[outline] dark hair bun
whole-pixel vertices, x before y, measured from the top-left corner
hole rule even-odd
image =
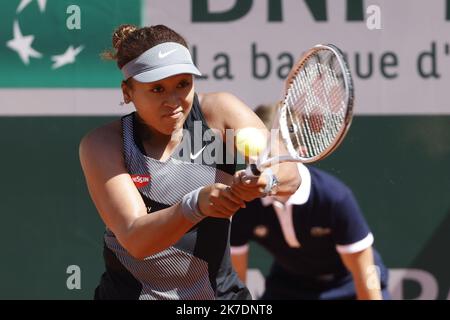
[[[147,50],[159,44],[167,42],[176,42],[188,48],[188,46],[184,38],[173,30],[163,25],[159,25],[147,27],[139,27],[129,24],[122,24],[113,32],[112,41],[113,48],[104,51],[100,56],[104,59],[117,61],[117,64],[120,69],[127,63],[140,55]]]
[[[128,24],[121,24],[115,31],[112,38],[112,44],[115,49],[118,50],[121,44],[129,35],[138,29],[138,27],[134,25]]]

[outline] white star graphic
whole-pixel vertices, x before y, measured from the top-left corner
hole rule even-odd
[[[21,0],[21,2],[18,7],[16,11],[18,13],[19,13],[29,4],[34,0]],[[38,2],[39,7],[41,12],[43,12],[45,11],[46,3],[47,0],[37,0]]]
[[[24,64],[29,65],[29,58],[32,57],[37,58],[41,58],[42,54],[31,47],[31,45],[34,40],[34,36],[32,35],[23,36],[21,32],[19,24],[18,24],[17,19],[14,23],[13,30],[14,38],[7,42],[7,46],[18,53],[20,57]]]
[[[74,63],[75,61],[76,56],[82,51],[84,47],[82,46],[75,48],[71,45],[70,45],[64,53],[60,55],[56,55],[52,56],[51,60],[55,62],[52,66],[52,69],[56,69],[68,64]]]

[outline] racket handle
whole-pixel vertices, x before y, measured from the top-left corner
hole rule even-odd
[[[279,182],[277,178],[270,167],[263,172],[267,175],[267,184],[264,190],[264,194],[267,195],[272,194],[276,194],[276,189],[274,189],[278,186]],[[243,181],[247,181],[254,177],[259,177],[262,173],[257,167],[255,164],[251,164],[246,168],[245,172],[245,176],[243,177]]]
[[[258,169],[256,164],[252,163],[247,167],[245,171],[245,175],[248,177],[256,177],[261,175],[261,171]]]

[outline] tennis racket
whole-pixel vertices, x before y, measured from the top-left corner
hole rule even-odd
[[[255,162],[248,166],[245,173],[246,177],[259,176],[264,169],[276,163],[291,162],[311,163],[325,158],[337,148],[350,128],[353,114],[354,92],[353,83],[350,71],[341,51],[335,46],[330,44],[326,45],[319,44],[315,46],[305,53],[301,59],[293,66],[285,82],[284,98],[277,108],[273,122],[273,128],[278,129],[280,133],[277,141],[282,143],[287,148],[287,154],[271,157],[272,144],[269,140],[265,149],[258,157]]]

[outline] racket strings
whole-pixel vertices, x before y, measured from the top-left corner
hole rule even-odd
[[[346,111],[344,75],[339,71],[335,70],[341,70],[335,55],[327,51],[323,50],[315,53],[307,59],[302,68],[294,77],[288,90],[284,103],[286,107],[286,119],[292,144],[300,157],[313,157],[320,154],[330,146],[339,134],[345,120],[345,115]]]
[[[287,104],[288,122],[288,126],[290,130],[291,141],[294,142],[294,149],[297,150],[300,156],[307,156],[306,151],[317,148],[317,146],[310,140],[308,136],[304,135],[304,131],[300,129],[300,124],[301,122],[297,115],[293,113],[293,108],[288,106],[293,106],[295,103],[295,99],[291,93],[287,97],[287,101],[286,106]],[[294,83],[292,85],[293,90],[298,90],[298,84],[294,79]],[[309,122],[305,122],[305,127],[309,127]],[[296,139],[293,141],[292,136]]]
[[[303,105],[305,108],[307,113],[311,113],[309,102],[312,98],[308,89],[310,88],[304,86],[304,82],[301,78],[308,78],[308,74],[307,69],[304,69],[294,78],[291,87],[292,90],[288,93],[289,101],[287,110],[289,114],[289,119],[292,127],[294,128],[293,133],[296,139],[295,149],[299,150],[300,156],[310,156],[308,150],[314,153],[320,152],[319,141],[312,139],[310,134],[314,119],[309,118],[298,112],[295,112]],[[306,96],[301,93],[306,92]]]
[[[288,93],[289,98],[288,111],[290,121],[296,129],[294,132],[296,139],[296,149],[298,149],[301,156],[309,157],[315,154],[319,154],[323,148],[323,140],[313,137],[313,128],[318,125],[316,117],[308,116],[314,113],[312,107],[316,100],[310,86],[304,85],[309,82],[310,74],[312,70],[304,69],[294,78],[292,85],[292,90]],[[300,108],[305,109],[301,112],[298,112]]]
[[[321,152],[322,151],[331,144],[337,133],[336,123],[334,117],[332,102],[330,98],[331,88],[337,85],[334,81],[336,78],[333,72],[333,70],[328,67],[328,64],[323,64],[317,63],[316,66],[320,75],[315,74],[310,81],[318,85],[311,87],[311,94],[314,99],[314,106],[318,107],[317,113],[323,116],[324,119],[318,119],[313,112],[313,117],[316,121],[316,126],[322,127],[321,123],[317,124],[317,121],[321,120],[325,126],[323,129],[323,134],[316,137],[322,142]]]
[[[338,84],[334,83],[330,83],[333,81],[322,81],[321,84],[326,93],[324,95],[325,101],[325,105],[319,104],[321,108],[320,112],[323,112],[325,118],[325,123],[327,127],[324,131],[326,133],[322,136],[326,141],[326,145],[330,145],[333,139],[336,135],[339,128],[336,124],[336,114],[332,112],[334,106],[332,102],[334,100],[332,96],[331,98],[332,92],[332,88]],[[333,71],[325,66],[319,65],[320,68],[325,69],[325,79],[336,79],[335,74],[334,76]]]
[[[293,133],[295,134],[297,143],[295,147],[299,150],[300,155],[309,157],[313,153],[320,153],[320,142],[316,139],[311,139],[312,135],[311,135],[313,123],[315,120],[310,117],[304,117],[312,113],[310,101],[315,98],[310,95],[311,91],[309,87],[305,87],[305,83],[304,79],[309,79],[309,74],[308,69],[304,68],[293,80],[289,94],[288,92],[289,102],[288,107],[289,119],[295,129]],[[305,109],[303,114],[297,111],[302,107]]]
[[[302,131],[300,126],[301,122],[297,115],[292,112],[293,108],[287,106],[288,118],[288,126],[290,129],[291,142],[295,142],[294,145],[294,149],[297,150],[301,157],[308,156],[306,150],[318,149],[315,143],[309,139],[309,136],[305,135],[303,129]],[[295,105],[295,100],[290,93],[287,98],[287,105]],[[305,127],[309,127],[309,122],[305,122]],[[292,135],[296,140],[292,141]],[[293,83],[294,87],[299,84]]]

